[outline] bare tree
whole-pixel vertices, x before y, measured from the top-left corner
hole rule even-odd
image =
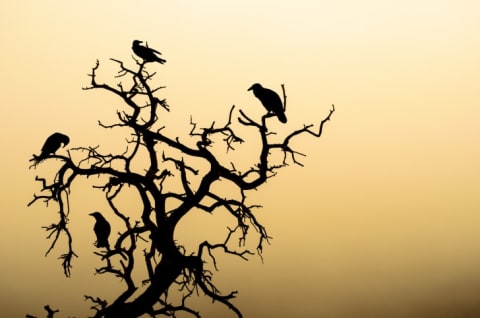
[[[162,113],[171,111],[167,101],[157,95],[163,87],[152,84],[156,74],[148,69],[162,66],[136,59],[133,69],[120,60],[111,59],[118,67],[118,85],[99,83],[97,72],[100,66],[98,61],[92,69],[90,85],[84,90],[105,90],[118,97],[127,106],[124,111],[117,110],[118,121],[113,124],[98,123],[106,129],[116,128],[129,130],[131,137],[125,141],[125,152],[118,154],[102,153],[99,148],[90,146],[69,148],[65,155],[50,152],[44,160],[55,160],[60,163],[58,171],[51,178],[35,177],[41,184],[41,191],[35,195],[29,205],[39,201],[58,206],[58,222],[44,227],[51,242],[47,254],[55,248],[60,237],[66,237],[68,244],[61,257],[64,274],[70,276],[73,258],[77,256],[74,250],[74,238],[69,226],[69,197],[77,180],[96,176],[99,183],[94,188],[105,193],[105,199],[113,212],[123,225],[122,231],[110,235],[110,244],[98,242],[96,254],[104,265],[96,269],[96,273],[117,276],[124,284],[124,289],[110,302],[98,296],[86,295],[94,311],[92,317],[105,317],[174,316],[180,312],[195,317],[201,317],[200,313],[189,304],[190,297],[198,293],[226,306],[238,317],[242,317],[241,311],[232,302],[238,292],[220,293],[214,278],[219,252],[247,260],[252,254],[261,257],[263,247],[270,239],[266,229],[255,216],[254,210],[260,206],[247,203],[247,191],[257,189],[289,164],[303,166],[298,158],[305,155],[294,149],[293,142],[299,135],[321,136],[323,127],[334,111],[333,105],[327,116],[316,125],[309,124],[280,136],[270,129],[269,124],[278,120],[275,114],[267,111],[259,121],[232,106],[226,114],[225,123],[220,125],[214,121],[207,127],[201,127],[192,118],[189,124],[191,128],[187,142],[182,142],[179,137],[169,136],[164,129],[169,123],[162,120]],[[227,227],[224,239],[218,242],[202,241],[194,252],[187,253],[185,247],[174,240],[177,224],[194,209],[214,214],[217,210],[226,211],[235,222],[235,226]],[[219,147],[228,152],[234,152],[238,144],[249,141],[242,139],[241,132],[258,135],[258,152],[251,159],[252,165],[245,169],[237,168],[237,162],[224,163],[215,152]],[[140,199],[142,213],[136,216],[124,210],[117,199],[127,189]],[[228,183],[237,190],[226,195],[213,190],[215,183]],[[247,236],[256,238],[253,249],[245,244]],[[286,93],[283,85],[283,106],[286,111]],[[48,307],[49,318],[56,313]],[[141,271],[141,275],[133,275],[134,271]]]

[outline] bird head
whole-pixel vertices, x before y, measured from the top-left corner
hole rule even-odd
[[[134,40],[133,43],[134,47],[136,45],[138,45],[143,42],[139,40]]]
[[[248,90],[248,91],[253,90],[254,90],[254,91],[262,88],[261,84],[257,83],[253,84]]]
[[[96,211],[97,212],[93,212],[88,215],[90,215],[97,219],[100,217],[101,219],[102,217],[102,216],[100,212]]]
[[[70,141],[69,137],[65,135],[62,141],[63,147],[65,147]]]

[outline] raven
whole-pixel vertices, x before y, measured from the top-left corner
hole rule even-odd
[[[98,248],[103,247],[107,247],[105,248],[109,249],[109,245],[108,238],[110,234],[111,229],[110,225],[100,212],[93,212],[89,214],[89,215],[93,216],[96,220],[96,222],[93,228],[97,238],[96,247]]]
[[[41,152],[38,156],[34,154],[32,159],[30,159],[30,161],[34,161],[34,165],[38,164],[39,163],[45,159],[51,154],[55,154],[55,153],[61,146],[65,147],[69,142],[69,137],[61,133],[57,132],[55,132],[55,133],[48,137],[43,146],[41,150]]]
[[[157,54],[161,55],[161,53],[155,50],[139,44],[143,42],[142,41],[136,40],[133,41],[132,49],[135,54],[141,58],[146,62],[160,62],[158,63],[163,64],[167,61],[159,57],[155,54]]]
[[[286,123],[287,119],[284,112],[283,104],[278,94],[272,90],[262,87],[262,85],[258,83],[254,83],[248,90],[248,91],[252,90],[255,96],[260,100],[263,105],[269,112],[273,112],[278,118],[282,123]]]

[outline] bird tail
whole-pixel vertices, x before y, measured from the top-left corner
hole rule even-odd
[[[109,251],[110,247],[109,244],[108,239],[104,240],[103,239],[99,241],[97,241],[97,243],[96,247],[99,248],[104,247],[108,249]]]
[[[45,159],[45,158],[40,155],[41,156],[38,156],[34,154],[33,154],[31,159],[28,161],[33,161],[33,162],[32,166],[36,166],[37,165],[42,161]]]
[[[166,60],[161,58],[157,58],[157,61],[161,64],[162,64],[166,63]]]
[[[277,115],[278,118],[280,122],[285,123],[287,123],[287,119],[284,112],[279,112]]]

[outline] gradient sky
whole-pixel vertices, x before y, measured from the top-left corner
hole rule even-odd
[[[474,0],[254,1],[112,1],[5,1],[0,2],[2,104],[0,120],[3,131],[1,164],[3,191],[0,248],[2,258],[0,276],[0,306],[4,317],[22,317],[27,313],[44,316],[43,305],[48,304],[61,310],[59,317],[85,317],[90,303],[83,302],[83,294],[102,295],[121,286],[117,281],[92,276],[99,261],[93,257],[93,219],[87,215],[93,209],[103,210],[102,196],[72,196],[72,220],[79,258],[75,260],[71,279],[64,278],[58,258],[60,249],[44,257],[49,244],[41,227],[54,221],[55,209],[42,206],[25,207],[38,187],[34,181],[35,175],[52,170],[47,165],[28,171],[28,160],[54,130],[70,135],[72,147],[100,144],[108,149],[124,138],[98,127],[97,120],[110,122],[121,103],[104,92],[80,90],[90,81],[87,75],[98,58],[101,63],[100,79],[114,84],[115,69],[108,57],[131,61],[131,42],[135,39],[146,40],[169,61],[158,69],[158,78],[167,88],[160,93],[170,101],[173,125],[188,130],[189,115],[208,126],[212,119],[222,122],[232,104],[255,116],[260,114],[260,106],[247,89],[255,81],[277,90],[285,83],[288,97],[288,125],[279,128],[279,133],[320,121],[334,103],[337,109],[320,140],[301,138],[296,149],[309,155],[303,159],[304,168],[290,166],[248,199],[265,207],[257,212],[274,239],[264,252],[264,265],[257,257],[248,262],[228,260],[217,275],[224,290],[239,289],[237,304],[247,317],[404,318],[479,317],[480,309],[480,2]],[[186,222],[178,238],[187,244],[203,237]],[[223,232],[222,215],[197,216],[210,226]],[[201,307],[206,317],[227,317],[222,305]]]

